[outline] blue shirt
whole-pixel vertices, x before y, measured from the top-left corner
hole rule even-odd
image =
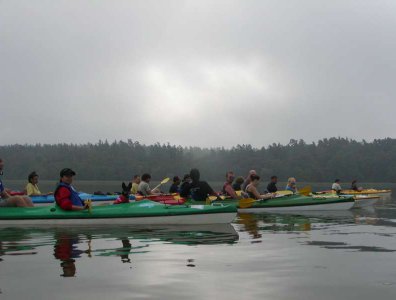
[[[0,178],[0,192],[1,194],[4,190],[4,187],[2,182]],[[0,197],[1,197],[1,196],[0,195]]]

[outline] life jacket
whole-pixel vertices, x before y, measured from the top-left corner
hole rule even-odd
[[[56,197],[56,194],[60,187],[64,187],[68,189],[69,190],[71,194],[70,199],[72,203],[72,205],[79,206],[84,206],[84,204],[82,200],[79,196],[78,192],[72,186],[62,182],[60,182],[57,187],[54,194]]]

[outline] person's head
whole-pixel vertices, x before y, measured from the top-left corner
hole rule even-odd
[[[38,174],[34,171],[32,172],[28,175],[28,182],[32,184],[37,184],[38,182],[38,176],[39,178]]]
[[[134,183],[139,184],[141,180],[140,175],[134,175],[133,180]]]
[[[257,186],[259,184],[260,176],[259,176],[256,174],[252,174],[250,177],[251,183],[255,186]]]
[[[145,173],[141,176],[141,180],[147,183],[150,182],[151,178],[151,175],[147,173]]]
[[[182,182],[190,182],[191,180],[190,174],[185,174],[183,178]]]
[[[247,177],[250,179],[251,175],[257,175],[256,171],[254,170],[250,170]]]
[[[353,180],[352,183],[352,184],[356,184],[357,182],[357,180]]]
[[[235,179],[235,183],[239,184],[239,185],[243,184],[244,180],[245,179],[241,176],[240,176]]]
[[[232,183],[234,181],[235,177],[234,173],[232,172],[234,171],[228,171],[226,174],[226,181],[230,183]]]
[[[73,176],[77,175],[76,174],[72,169],[68,168],[65,168],[60,171],[60,181],[64,183],[71,184],[73,180]]]
[[[334,183],[335,182],[336,183],[340,183],[340,179],[335,179]]]
[[[294,177],[290,177],[288,180],[288,185],[294,187],[296,184],[296,179]]]
[[[3,173],[4,162],[2,158],[0,158],[0,175],[4,174]]]
[[[190,175],[190,176],[193,182],[198,182],[200,178],[200,173],[198,169],[194,168],[192,170],[191,168]]]
[[[173,179],[173,183],[177,185],[179,185],[181,181],[179,177],[178,176],[174,176]]]
[[[274,175],[275,176],[271,176],[270,180],[271,178],[271,182],[276,183],[277,183],[278,179],[278,177]]]

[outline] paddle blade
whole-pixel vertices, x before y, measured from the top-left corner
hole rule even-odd
[[[293,194],[293,192],[288,190],[279,190],[281,191],[277,191],[276,194],[280,196],[284,196]]]
[[[298,191],[299,193],[300,194],[306,196],[307,196],[312,193],[312,189],[311,186],[306,186],[302,188]]]
[[[161,184],[163,184],[167,183],[170,179],[171,178],[168,177],[164,178],[161,182]]]
[[[247,208],[252,206],[254,202],[258,201],[251,198],[245,198],[240,200],[238,206],[239,204],[239,208]]]

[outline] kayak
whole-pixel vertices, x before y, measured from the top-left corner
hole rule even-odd
[[[108,204],[112,203],[120,196],[116,194],[110,195],[99,195],[84,193],[79,193],[80,198],[83,200],[91,199],[94,205],[107,203]],[[35,206],[47,206],[51,204],[54,204],[54,195],[37,195],[33,196],[30,196],[31,199]],[[130,200],[134,200],[135,199],[133,195],[130,195]]]
[[[159,195],[152,195],[144,196],[136,195],[135,197],[137,202],[145,199],[157,202],[164,204],[173,205],[180,205],[185,203],[186,201],[186,199],[179,196],[179,194],[163,194]]]
[[[342,189],[341,194],[348,195],[376,195],[380,197],[380,199],[384,200],[391,197],[391,190],[387,190],[369,189],[364,189],[360,191],[350,190],[343,190]],[[318,192],[321,193],[333,193],[335,192],[330,190],[328,191]]]
[[[258,212],[280,212],[285,211],[289,212],[308,211],[320,211],[327,210],[331,211],[336,210],[347,210],[352,208],[355,204],[353,196],[315,196],[289,195],[291,196],[276,197],[276,198],[260,200],[246,199],[239,200],[235,199],[216,200],[214,203],[231,204],[236,205],[239,213]],[[241,204],[248,202],[248,206]],[[194,203],[192,199],[190,203]]]
[[[146,199],[146,200],[150,200],[164,204],[173,205],[180,205],[185,203],[186,199],[180,197],[179,195],[164,194],[162,195],[153,195],[145,196],[135,195],[137,196],[131,195],[129,196],[129,200],[134,201],[134,200],[139,201]],[[79,193],[80,199],[85,200],[90,199],[94,205],[99,205],[112,204],[120,196],[116,194],[110,195],[99,195],[84,193]],[[38,195],[36,196],[31,196],[32,202],[37,206],[46,206],[54,203],[54,195]]]
[[[149,225],[174,224],[210,224],[229,223],[235,218],[237,210],[235,206],[229,205],[180,205],[170,206],[148,200],[141,200],[143,201],[115,205],[101,206],[94,206],[91,210],[75,211],[67,211],[55,206],[45,206],[28,208],[14,207],[4,207],[0,209],[0,226],[21,225],[84,225],[102,225],[106,224],[113,225],[138,224]]]

